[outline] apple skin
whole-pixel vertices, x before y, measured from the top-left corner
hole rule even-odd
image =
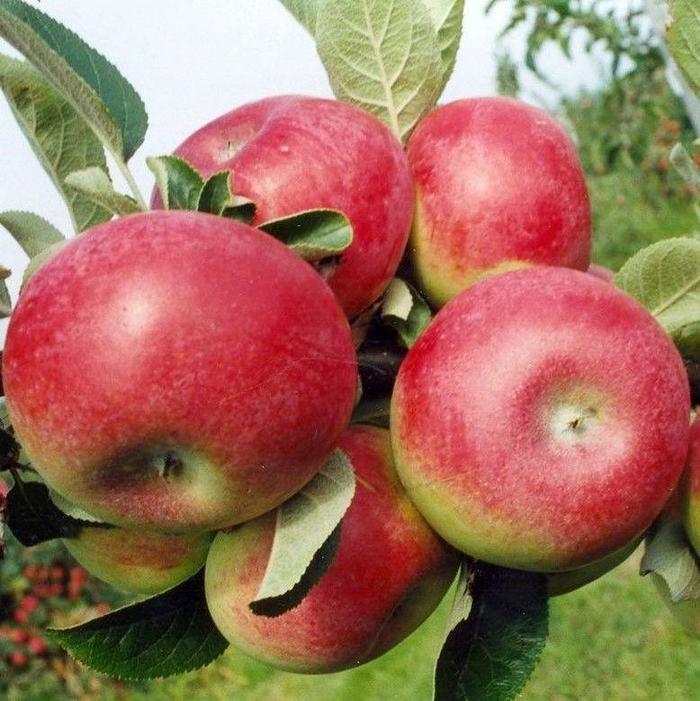
[[[562,127],[546,112],[513,99],[502,97],[484,97],[459,100],[436,108],[419,124],[408,142],[407,151],[416,186],[416,206],[410,248],[419,283],[433,305],[439,307],[484,276],[536,264],[555,265],[587,270],[590,258],[591,218],[589,196],[583,172],[573,143]]]
[[[92,575],[118,589],[128,592],[149,595],[153,595],[175,586],[192,576],[203,567],[214,533],[194,533],[174,535],[132,529],[93,527],[84,527],[76,537],[63,539],[63,543],[72,556]]]
[[[551,573],[547,575],[547,588],[549,596],[558,596],[570,593],[595,581],[621,564],[631,556],[640,544],[642,538],[636,538],[624,547],[597,561],[583,567],[567,571]]]
[[[691,427],[690,444],[687,461],[687,467],[681,484],[680,497],[680,506],[685,530],[696,553],[700,554],[700,419],[696,418]]]
[[[274,667],[302,673],[327,673],[352,667],[378,657],[409,635],[437,606],[456,575],[457,555],[431,530],[407,498],[394,471],[388,430],[355,425],[342,436],[340,446],[352,460],[357,476],[356,491],[343,522],[337,554],[326,573],[297,607],[273,619],[255,615],[247,608],[256,595],[267,565],[275,529],[274,513],[216,536],[205,567],[206,595],[211,614],[224,636],[247,654]]]
[[[612,282],[615,276],[615,273],[607,267],[595,264],[591,264],[586,272],[598,278],[607,282]]]
[[[72,241],[37,271],[27,284],[11,317],[3,359],[3,377],[9,414],[18,439],[47,484],[66,499],[108,524],[173,532],[214,530],[261,515],[292,495],[317,473],[348,423],[356,391],[356,359],[347,320],[328,287],[312,268],[278,241],[251,227],[218,217],[190,212],[158,212],[131,215],[99,226]]]
[[[329,208],[340,210],[348,217],[353,227],[353,243],[342,255],[339,264],[327,280],[349,318],[354,317],[380,296],[395,273],[407,242],[413,213],[413,184],[406,156],[400,144],[383,124],[373,116],[353,106],[339,101],[300,96],[277,96],[244,105],[210,122],[188,138],[175,150],[175,154],[190,163],[206,177],[225,170],[233,171],[235,193],[255,201],[257,209],[253,225],[308,209]],[[154,192],[152,206],[163,206],[159,195]]]
[[[679,354],[654,318],[636,301],[613,286],[581,271],[541,266],[488,278],[455,298],[436,317],[409,352],[398,374],[391,405],[391,431],[397,470],[414,503],[440,535],[464,553],[497,565],[541,572],[557,572],[582,567],[606,557],[643,533],[662,509],[681,476],[688,445],[690,400],[687,377]]]

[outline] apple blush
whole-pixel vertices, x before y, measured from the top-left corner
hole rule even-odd
[[[500,566],[553,573],[585,566],[610,556],[641,535],[651,524],[671,495],[683,470],[688,447],[690,404],[688,382],[680,355],[655,319],[635,300],[613,286],[586,273],[563,268],[535,267],[491,277],[468,289],[443,308],[409,352],[399,372],[391,406],[391,431],[397,470],[413,502],[441,536],[466,554]]]
[[[379,297],[394,276],[407,242],[413,211],[413,187],[409,166],[401,145],[379,119],[356,107],[340,101],[300,96],[277,96],[244,105],[208,123],[185,140],[173,153],[193,165],[205,178],[227,169],[232,172],[234,193],[251,199],[256,205],[254,225],[309,209],[328,208],[343,211],[353,226],[353,241],[327,279],[348,317],[354,317]],[[163,206],[159,194],[154,192],[152,204],[156,207]]]
[[[304,673],[326,673],[353,667],[378,657],[403,640],[425,620],[440,602],[456,575],[457,555],[433,532],[409,500],[395,473],[388,430],[354,425],[342,437],[339,444],[353,463],[357,478],[355,494],[342,523],[338,549],[330,567],[297,607],[274,618],[254,615],[248,606],[255,598],[267,567],[275,530],[275,514],[268,514],[215,537],[205,567],[206,598],[212,617],[223,635],[234,645],[256,659],[277,668]]]
[[[3,358],[3,380],[11,423],[29,458],[49,486],[71,502],[107,523],[175,533],[223,528],[268,512],[301,488],[319,470],[348,423],[356,391],[356,360],[348,323],[332,292],[313,268],[272,237],[243,224],[205,214],[161,211],[127,216],[96,227],[68,243],[36,272],[23,290],[9,326]]]
[[[464,99],[435,108],[416,128],[407,145],[407,153],[415,181],[416,209],[409,247],[419,283],[433,305],[439,307],[484,276],[534,264],[556,265],[586,270],[589,264],[591,231],[591,217],[588,190],[574,144],[562,127],[547,112],[510,98],[488,97]]]

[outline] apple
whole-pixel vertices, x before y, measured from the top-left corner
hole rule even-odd
[[[396,271],[408,239],[413,209],[413,186],[409,167],[401,145],[378,119],[358,108],[339,101],[300,96],[277,96],[244,105],[208,123],[189,137],[175,150],[175,154],[191,164],[206,177],[225,170],[233,171],[235,192],[254,201],[257,207],[253,225],[308,209],[329,208],[340,210],[348,217],[353,227],[353,241],[327,280],[348,316],[353,318],[380,296]],[[156,192],[151,202],[155,208],[163,205]]]
[[[380,656],[411,633],[438,605],[456,574],[457,560],[453,551],[431,530],[407,498],[394,469],[388,430],[356,425],[343,434],[339,444],[352,461],[357,476],[356,491],[342,524],[338,552],[326,573],[297,607],[273,619],[254,615],[248,605],[254,600],[267,566],[275,530],[275,514],[270,514],[216,536],[205,565],[205,582],[207,602],[216,625],[232,644],[264,663],[287,670],[308,673],[332,672],[355,666]]]
[[[483,276],[533,264],[556,265],[586,270],[589,264],[591,228],[590,202],[583,172],[573,143],[562,127],[544,111],[510,98],[500,97],[484,97],[459,100],[436,108],[419,124],[408,142],[407,151],[416,186],[416,207],[410,247],[419,283],[431,302],[438,308]]]
[[[641,541],[641,537],[633,540],[622,548],[601,559],[586,566],[571,570],[547,574],[547,588],[549,596],[557,596],[567,594],[593,582],[609,572],[624,562],[635,552]]]
[[[436,531],[452,545],[477,559],[512,568],[555,573],[589,565],[625,546],[649,527],[672,493],[683,470],[689,439],[689,387],[682,360],[659,324],[639,303],[615,287],[584,272],[544,266],[509,272],[481,281],[444,307],[410,350],[399,371],[391,404],[391,432],[397,469],[410,497]]]
[[[614,271],[604,266],[599,265],[595,264],[591,264],[589,267],[587,272],[592,275],[607,282],[612,282],[615,276]]]
[[[194,575],[205,563],[213,533],[192,533],[176,535],[130,529],[86,526],[76,537],[63,539],[63,543],[78,563],[94,576],[116,588],[128,592],[150,595],[156,594],[172,587]]]
[[[356,360],[347,320],[327,285],[310,266],[273,238],[248,226],[219,217],[191,212],[157,212],[135,214],[95,227],[57,252],[28,282],[11,317],[3,359],[3,377],[8,409],[15,433],[39,473],[55,492],[106,523],[172,533],[214,530],[259,516],[288,498],[316,474],[346,428],[352,409],[356,390]]]
[[[690,447],[687,460],[687,466],[682,485],[680,497],[682,516],[686,532],[695,552],[700,554],[700,419],[696,418],[691,427]]]

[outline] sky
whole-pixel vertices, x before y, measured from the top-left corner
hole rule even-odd
[[[130,163],[142,192],[150,192],[153,180],[145,164],[145,156],[170,153],[188,134],[214,118],[242,104],[271,95],[294,93],[333,97],[311,38],[276,0],[170,0],[166,3],[149,0],[100,0],[99,4],[75,0],[43,0],[40,8],[78,33],[90,44],[111,60],[136,88],[146,104],[150,123],[145,142]],[[0,211],[19,209],[37,212],[68,234],[71,228],[65,207],[18,128],[4,99],[0,96]],[[467,0],[463,36],[454,72],[441,101],[495,93],[495,48],[497,35],[509,18],[508,2],[499,2],[488,18],[484,14],[485,0]],[[597,81],[596,67],[582,55],[573,67],[554,53],[546,59],[548,72],[570,89]],[[11,238],[0,231],[0,263],[16,271],[9,281],[10,290],[15,296],[26,259]],[[520,39],[516,36],[508,42],[516,57],[521,57]],[[0,51],[16,55],[1,39]]]

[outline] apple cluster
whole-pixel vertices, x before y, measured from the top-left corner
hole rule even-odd
[[[255,204],[249,223],[201,212],[168,210],[162,192],[153,193],[151,211],[121,217],[93,228],[60,248],[33,272],[11,317],[3,359],[3,384],[14,434],[61,509],[83,513],[98,524],[64,540],[69,550],[90,572],[119,588],[149,595],[175,586],[203,568],[210,615],[224,636],[247,653],[276,667],[314,673],[341,670],[380,656],[411,633],[439,604],[464,557],[504,567],[546,573],[551,595],[570,591],[618,564],[633,550],[673,495],[688,460],[691,406],[688,379],[680,354],[652,314],[611,282],[612,273],[591,265],[591,211],[585,180],[572,140],[555,120],[541,110],[507,98],[464,99],[436,108],[416,127],[405,149],[379,120],[343,102],[295,96],[270,98],[236,109],[201,128],[174,151],[205,178],[229,171],[237,195]],[[356,488],[331,565],[298,606],[274,618],[254,614],[250,607],[266,571],[276,527],[275,510],[314,478],[337,447],[348,457],[356,474]],[[317,209],[339,210],[352,224],[353,240],[341,253],[311,263],[259,228],[262,223]],[[377,391],[359,381],[358,354],[383,342],[397,351],[401,367],[380,392],[390,403],[390,415],[370,426],[351,418]],[[414,307],[425,297],[435,316],[410,343],[382,324],[382,299],[397,273],[408,283]],[[686,503],[691,539],[700,548],[700,452],[696,426]]]

